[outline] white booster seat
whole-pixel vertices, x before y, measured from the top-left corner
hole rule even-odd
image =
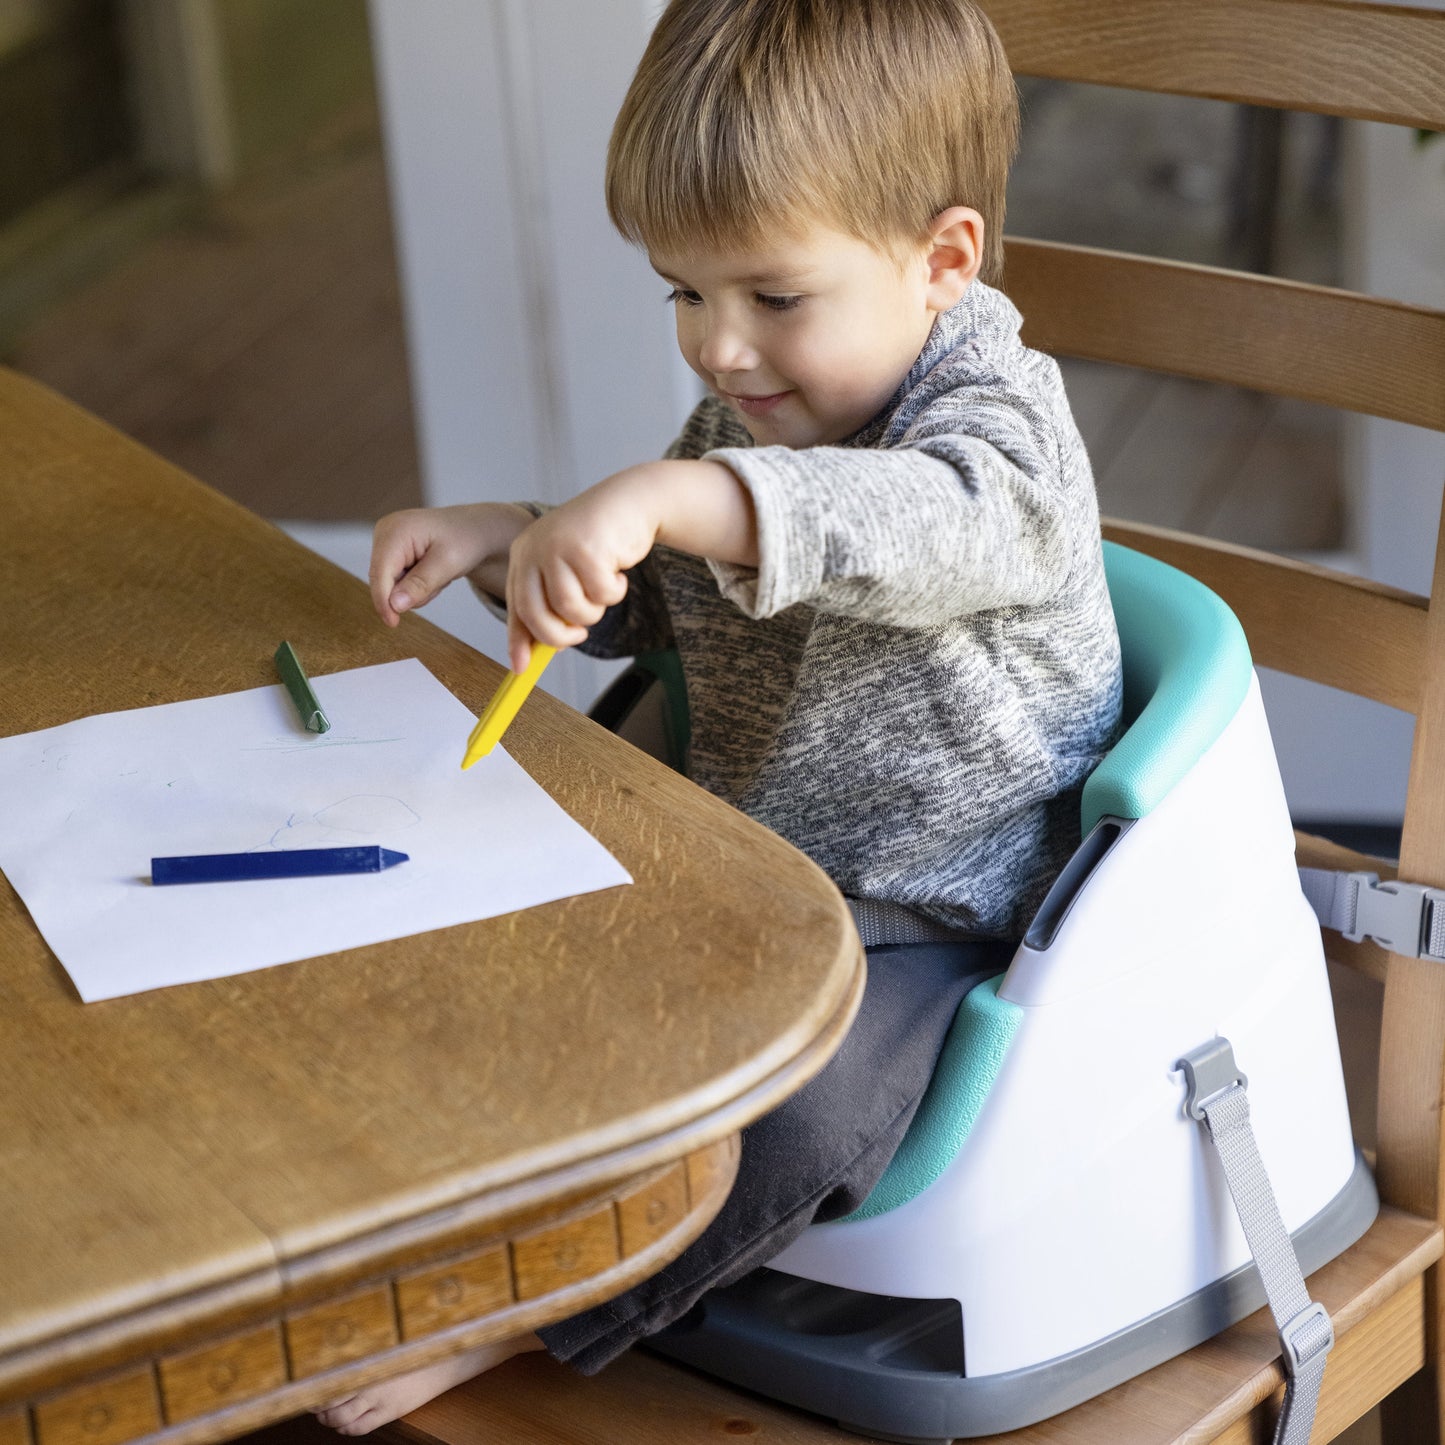
[[[1291,1377],[1315,1390],[1332,1334],[1299,1280],[1361,1237],[1378,1211],[1374,1184],[1353,1143],[1318,920],[1300,885],[1290,819],[1247,642],[1234,614],[1200,582],[1143,554],[1105,543],[1106,568],[1123,649],[1126,731],[1083,789],[1082,842],[1035,916],[1008,969],[965,997],[910,1132],[868,1201],[847,1219],[812,1226],[765,1269],[711,1295],[649,1345],[660,1352],[878,1438],[934,1441],[1007,1432],[1060,1412],[1197,1344],[1267,1302],[1274,1308]]]

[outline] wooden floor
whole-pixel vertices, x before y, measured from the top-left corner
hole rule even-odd
[[[114,269],[38,319],[21,338],[9,363],[45,382],[208,483],[266,517],[333,521],[368,518],[421,500],[385,175],[374,134],[277,169],[218,202],[207,213],[151,241]]]

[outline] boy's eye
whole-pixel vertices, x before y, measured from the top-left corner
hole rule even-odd
[[[700,305],[702,299],[699,294],[694,291],[673,287],[667,292],[666,300],[668,304],[680,303],[688,306],[695,306]]]
[[[801,304],[804,298],[800,295],[776,295],[761,293],[756,293],[756,300],[765,308],[776,311],[785,311],[790,310]]]

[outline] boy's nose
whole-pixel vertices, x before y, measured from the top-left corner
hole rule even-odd
[[[715,323],[708,326],[699,349],[699,360],[706,369],[716,375],[752,369],[756,364],[756,357],[743,332],[737,326]]]

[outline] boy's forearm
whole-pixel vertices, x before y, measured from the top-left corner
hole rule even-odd
[[[757,520],[751,494],[732,470],[720,462],[704,460],[670,460],[648,463],[636,469],[655,499],[658,519],[657,542],[674,549],[717,561],[752,567],[758,566]]]
[[[505,518],[516,527],[511,535],[496,539],[495,549],[468,572],[469,579],[485,592],[499,599],[505,596],[511,542],[517,534],[533,521],[533,514],[518,504],[479,504],[491,508],[494,514]],[[511,529],[504,527],[500,530],[504,533]]]

